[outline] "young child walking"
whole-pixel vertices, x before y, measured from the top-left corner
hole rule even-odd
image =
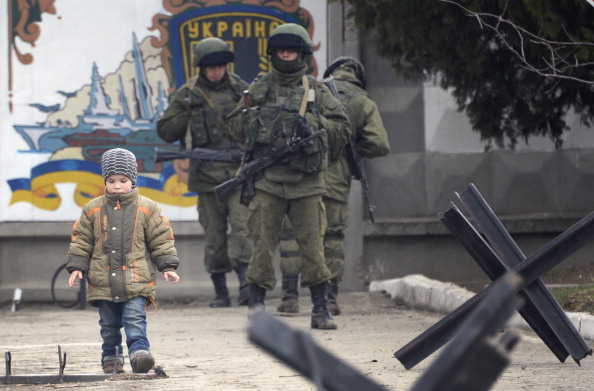
[[[155,201],[141,195],[136,187],[137,163],[134,154],[124,149],[116,148],[105,152],[102,157],[102,174],[105,184],[105,194],[90,201],[84,206],[80,218],[75,222],[68,254],[69,287],[78,286],[77,280],[86,275],[88,282],[88,304],[98,307],[100,319],[100,333],[103,340],[101,364],[105,373],[122,373],[124,362],[121,327],[124,328],[131,367],[134,373],[146,373],[155,366],[147,336],[146,305],[155,298],[157,271],[162,272],[165,281],[178,282],[180,278],[176,272],[179,262],[174,244],[173,233],[168,220],[161,215],[161,208]],[[116,346],[119,353],[116,358]]]

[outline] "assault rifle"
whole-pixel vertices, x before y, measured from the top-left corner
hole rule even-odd
[[[348,164],[353,178],[360,181],[362,187],[364,202],[371,222],[375,225],[375,217],[374,213],[375,205],[372,204],[370,198],[370,192],[365,168],[363,164],[362,159],[356,145],[355,134],[354,134],[346,146],[347,158]],[[339,94],[332,76],[324,79],[324,82],[328,87],[336,99],[340,101]]]
[[[303,116],[301,119],[299,127],[308,133],[299,132],[301,136],[297,135],[289,142],[277,148],[273,147],[268,154],[247,163],[241,167],[236,177],[226,181],[214,188],[215,194],[217,198],[220,202],[225,202],[237,187],[245,184],[247,187],[246,197],[252,197],[255,193],[254,182],[258,180],[265,169],[279,161],[288,155],[296,151],[311,140],[325,133],[325,128],[312,133],[305,126]]]
[[[191,158],[193,162],[200,164],[205,161],[218,162],[225,162],[238,163],[242,160],[244,153],[238,150],[217,150],[202,148],[195,148],[191,151],[185,151],[165,149],[155,148],[155,163],[159,163],[176,159],[182,159]]]

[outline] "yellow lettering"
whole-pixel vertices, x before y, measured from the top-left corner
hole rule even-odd
[[[227,31],[229,27],[227,22],[225,21],[220,21],[218,22],[217,23],[217,35],[218,37],[222,37],[224,33],[225,32]]]
[[[243,26],[241,22],[234,22],[232,26],[232,37],[243,37]]]
[[[254,24],[254,36],[257,37],[265,37],[266,35],[266,26],[264,21],[256,21]]]
[[[269,26],[269,35],[271,35],[275,28],[282,24],[276,21],[272,21]]]
[[[202,25],[202,34],[203,38],[209,37],[213,37],[211,30],[213,22],[203,22]]]
[[[188,24],[188,36],[191,38],[197,38],[199,35],[199,24],[198,22],[195,22]]]
[[[268,39],[262,38],[258,38],[258,52],[259,56],[266,56],[267,40]]]
[[[251,36],[251,26],[252,20],[251,18],[247,18],[246,21],[245,38],[250,38]]]

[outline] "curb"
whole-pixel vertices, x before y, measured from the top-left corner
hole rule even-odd
[[[419,274],[415,274],[399,278],[387,280],[372,281],[369,288],[369,292],[378,291],[383,291],[393,299],[400,301],[405,305],[412,308],[447,314],[455,309],[474,296],[473,292],[452,283],[433,280]],[[577,312],[579,313],[566,312],[567,316],[576,328],[585,339],[594,339],[594,316],[587,313]],[[508,322],[508,327],[530,330],[530,327],[517,312]]]

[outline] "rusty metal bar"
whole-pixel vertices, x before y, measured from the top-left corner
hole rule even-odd
[[[105,374],[101,374],[97,375],[93,374],[78,374],[68,375],[63,373],[66,365],[66,353],[62,354],[60,345],[58,345],[59,367],[58,374],[37,374],[15,375],[12,374],[12,355],[10,351],[5,352],[5,366],[6,372],[4,377],[0,377],[0,384],[25,384],[29,385],[36,384],[56,384],[70,382],[96,382],[103,381],[111,377],[113,375]]]

